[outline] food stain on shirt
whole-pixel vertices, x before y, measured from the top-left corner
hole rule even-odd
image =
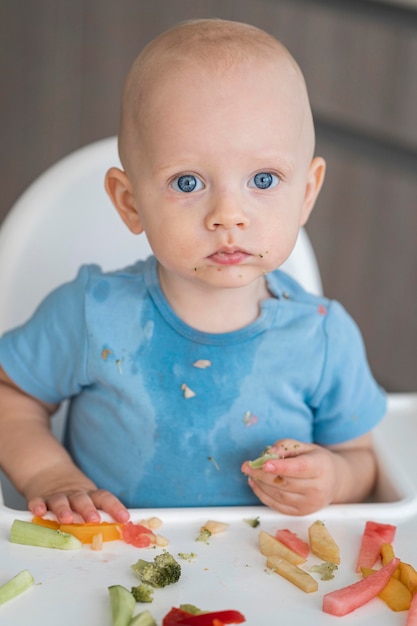
[[[184,398],[187,399],[193,398],[196,395],[194,391],[188,387],[184,382],[181,386],[181,390],[183,391]]]
[[[244,413],[243,421],[246,426],[246,427],[250,427],[256,424],[259,420],[259,418],[255,415],[253,415],[250,411],[246,411],[245,415]]]

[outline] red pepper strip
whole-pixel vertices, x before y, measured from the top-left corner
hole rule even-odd
[[[240,612],[233,610],[228,610],[205,613],[195,615],[182,610],[178,608],[173,607],[167,615],[163,619],[162,626],[221,626],[229,624],[239,624],[245,622],[245,618]]]

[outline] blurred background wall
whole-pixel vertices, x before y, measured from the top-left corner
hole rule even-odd
[[[310,92],[317,130],[317,151],[329,161],[326,184],[307,228],[318,258],[326,294],[341,301],[357,321],[364,336],[370,362],[378,381],[390,391],[417,391],[417,1],[360,0],[0,0],[0,170],[1,174],[0,221],[4,218],[15,199],[36,176],[62,156],[88,142],[117,133],[120,91],[128,68],[140,49],[155,35],[181,20],[202,17],[218,17],[250,22],[274,34],[285,43],[303,68]]]

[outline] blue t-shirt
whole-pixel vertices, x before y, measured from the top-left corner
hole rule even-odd
[[[0,342],[0,363],[11,378],[27,393],[52,404],[71,398],[64,442],[76,463],[99,487],[111,490],[129,507],[244,505],[258,503],[240,470],[242,461],[257,457],[266,446],[285,436],[329,446],[346,441],[370,431],[385,414],[385,397],[370,373],[361,336],[355,324],[339,303],[306,293],[298,283],[278,269],[266,277],[272,297],[263,302],[260,317],[246,328],[221,334],[211,334],[194,330],[175,315],[160,289],[155,257],[151,257],[121,271],[103,274],[97,266],[83,266],[76,279],[52,292],[25,325],[4,335]]]

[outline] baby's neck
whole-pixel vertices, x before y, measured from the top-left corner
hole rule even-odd
[[[210,333],[220,333],[231,332],[242,328],[254,322],[260,314],[261,302],[271,297],[264,276],[246,286],[233,289],[209,289],[204,287],[200,288],[194,284],[194,288],[177,289],[164,281],[164,276],[160,274],[161,287],[169,303],[177,315],[188,325],[200,331]]]

